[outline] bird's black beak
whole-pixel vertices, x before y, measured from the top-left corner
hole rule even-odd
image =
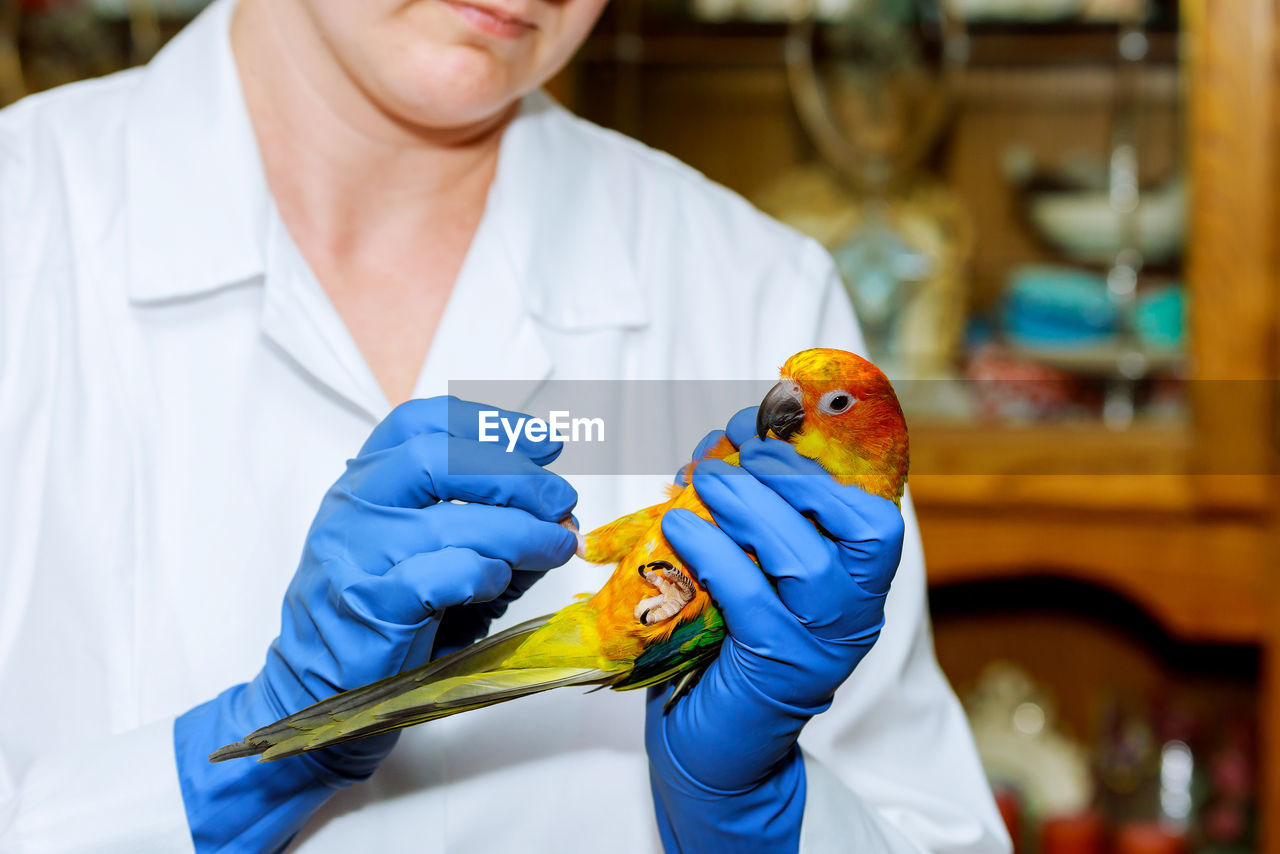
[[[757,433],[760,438],[766,438],[771,431],[777,438],[786,441],[803,426],[804,414],[798,390],[794,383],[784,381],[776,384],[764,398],[758,408],[757,417]]]

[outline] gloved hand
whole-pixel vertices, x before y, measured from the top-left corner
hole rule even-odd
[[[478,406],[448,397],[403,403],[381,423],[324,498],[307,537],[300,563],[284,597],[280,630],[257,677],[180,716],[175,725],[175,751],[187,816],[198,851],[260,851],[281,849],[331,793],[371,774],[397,741],[395,732],[268,764],[239,759],[211,765],[207,755],[255,729],[327,697],[426,663],[439,645],[461,646],[488,630],[488,622],[544,572],[567,561],[576,548],[576,535],[560,525],[576,503],[576,493],[565,480],[541,468],[559,455],[561,442],[521,440],[510,454],[503,443],[478,443]]]
[[[741,470],[715,460],[700,464],[693,475],[693,484],[720,527],[713,526],[682,509],[665,514],[663,534],[708,589],[723,614],[729,633],[717,657],[690,692],[665,713],[661,709],[669,688],[651,690],[647,709],[646,742],[660,830],[667,851],[796,851],[805,801],[805,774],[796,738],[807,721],[828,707],[836,690],[872,647],[883,624],[885,597],[901,556],[905,523],[894,503],[842,485],[784,441],[754,438],[755,408],[738,413],[728,426],[728,438],[740,448]],[[759,567],[742,549],[757,555]]]

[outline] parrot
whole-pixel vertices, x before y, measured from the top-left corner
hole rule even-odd
[[[715,524],[692,484],[692,468],[707,458],[738,464],[737,448],[723,435],[709,450],[684,468],[683,486],[670,486],[667,500],[619,518],[581,537],[578,552],[589,563],[617,566],[599,592],[583,595],[553,614],[522,623],[423,665],[372,684],[340,693],[261,728],[209,755],[212,762],[257,755],[260,761],[277,760],[559,687],[590,686],[623,691],[676,682],[668,704],[676,702],[717,654],[727,631],[722,616],[708,593],[663,537],[660,520],[669,509],[684,508]],[[910,465],[906,421],[891,383],[873,363],[844,350],[820,348],[795,353],[780,369],[780,379],[765,396],[757,409],[757,436],[791,443],[799,455],[812,459],[842,485],[852,485],[900,505]]]

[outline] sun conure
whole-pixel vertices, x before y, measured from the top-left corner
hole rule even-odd
[[[261,754],[262,760],[279,759],[562,686],[594,685],[626,691],[681,678],[676,697],[716,655],[727,630],[709,596],[662,536],[660,519],[669,508],[687,508],[708,521],[712,517],[692,486],[674,487],[668,501],[627,515],[586,535],[581,553],[587,561],[618,566],[599,593],[584,596],[550,616],[529,621],[415,669],[332,697],[264,727],[212,754],[211,761]],[[815,461],[840,482],[899,503],[908,472],[908,438],[904,417],[890,382],[873,364],[853,354],[835,349],[810,349],[792,356],[781,369],[781,379],[762,400],[757,417],[757,435],[792,442],[798,453]],[[736,448],[723,437],[706,456],[737,464]]]

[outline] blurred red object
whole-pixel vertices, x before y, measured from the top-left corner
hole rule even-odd
[[[1225,801],[1206,807],[1202,814],[1201,821],[1204,834],[1211,842],[1228,843],[1239,841],[1248,831],[1248,821],[1244,806],[1238,802]]]
[[[1018,854],[1021,850],[1020,840],[1021,832],[1021,800],[1016,791],[1006,787],[999,787],[994,792],[994,797],[999,811],[1013,844],[1013,853]]]
[[[1046,819],[1041,826],[1041,854],[1103,854],[1106,850],[1106,827],[1101,816],[1091,811],[1071,816],[1062,816]]]
[[[1116,837],[1115,854],[1186,854],[1187,846],[1184,838],[1162,828],[1154,822],[1132,822],[1121,826]]]
[[[1065,412],[1076,402],[1078,395],[1077,383],[1070,373],[1012,353],[999,345],[987,344],[974,351],[967,365],[967,378],[972,381],[980,417],[985,420],[1039,420]]]
[[[1253,757],[1257,755],[1256,740],[1252,731],[1253,727],[1250,721],[1237,717],[1228,721],[1220,743],[1210,754],[1210,777],[1217,797],[1233,800],[1247,800],[1254,796],[1256,770]]]

